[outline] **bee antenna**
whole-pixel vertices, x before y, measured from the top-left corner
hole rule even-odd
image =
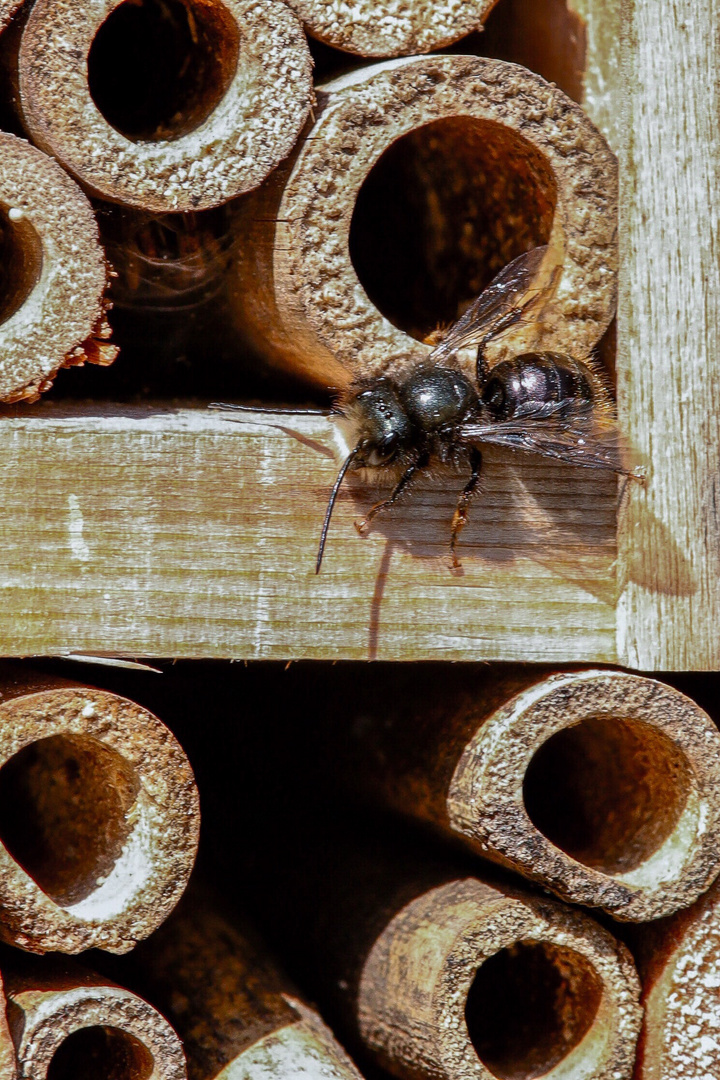
[[[331,518],[335,503],[340,487],[347,472],[351,464],[359,452],[360,448],[359,442],[346,458],[338,474],[330,495],[325,516],[321,533],[315,571],[316,575],[320,570],[328,531]]]

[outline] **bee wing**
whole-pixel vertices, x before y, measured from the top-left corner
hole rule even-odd
[[[606,470],[642,479],[642,473],[631,464],[632,452],[613,421],[605,416],[599,417],[590,410],[573,415],[562,415],[563,405],[538,405],[511,420],[488,424],[469,423],[462,426],[459,433],[461,441],[471,445],[492,444],[556,459],[568,464]]]
[[[555,274],[551,274],[549,279],[542,288],[536,283],[537,274],[548,251],[548,246],[539,246],[521,255],[508,264],[470,305],[461,317],[447,332],[433,350],[429,358],[430,362],[447,359],[464,346],[480,344],[501,333],[519,321],[527,311],[545,297],[554,283]]]

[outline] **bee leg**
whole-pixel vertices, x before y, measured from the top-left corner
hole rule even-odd
[[[423,450],[408,467],[403,474],[389,498],[373,505],[364,518],[354,524],[359,533],[365,534],[370,522],[377,514],[390,508],[402,495],[416,476],[429,464],[429,451]]]
[[[453,569],[458,569],[460,564],[455,551],[457,539],[460,532],[464,527],[467,521],[470,502],[479,484],[482,461],[482,455],[476,448],[472,448],[467,452],[471,469],[471,477],[458,498],[457,506],[452,520],[450,550]]]

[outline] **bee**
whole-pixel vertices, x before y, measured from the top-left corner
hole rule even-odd
[[[319,574],[335,502],[343,482],[350,469],[402,467],[401,475],[390,495],[373,506],[356,526],[362,534],[376,516],[389,510],[407,491],[415,479],[435,461],[459,467],[464,461],[471,474],[460,492],[451,525],[450,554],[453,568],[460,566],[456,551],[459,535],[467,521],[470,504],[480,482],[483,446],[494,445],[552,458],[575,466],[612,471],[642,481],[642,474],[627,467],[608,392],[590,363],[554,352],[527,352],[489,366],[485,351],[490,342],[520,323],[539,322],[554,280],[551,274],[542,288],[536,283],[548,248],[542,245],[517,257],[500,272],[447,331],[439,335],[430,355],[396,377],[385,376],[353,384],[331,412],[349,419],[354,432],[354,445],[344,460],[331,490],[322,527],[315,569]],[[470,346],[478,348],[474,384],[458,366],[457,352]],[[214,404],[220,408],[247,408]],[[297,413],[315,410],[283,410]]]

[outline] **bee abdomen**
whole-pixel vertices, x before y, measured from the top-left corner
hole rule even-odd
[[[482,402],[497,421],[512,419],[518,413],[527,412],[534,405],[555,404],[566,405],[568,410],[579,408],[586,409],[591,408],[595,400],[594,379],[592,373],[586,365],[568,356],[552,353],[529,353],[498,363],[493,369],[483,390]]]

